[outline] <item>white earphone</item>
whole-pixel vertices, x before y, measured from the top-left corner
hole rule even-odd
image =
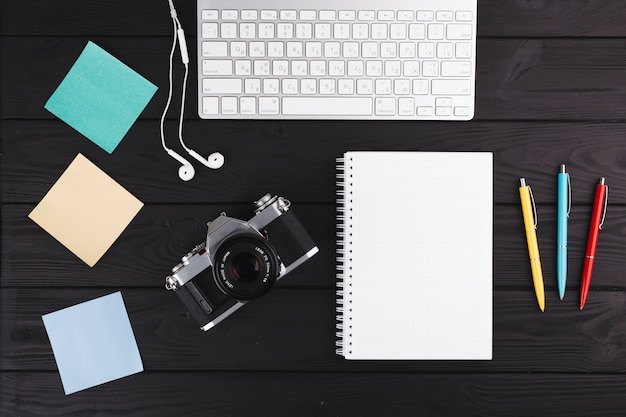
[[[177,40],[180,48],[181,57],[185,70],[181,98],[181,108],[179,120],[178,132],[179,140],[182,146],[189,155],[211,169],[217,169],[224,165],[224,156],[218,152],[211,153],[208,158],[204,158],[185,144],[182,137],[182,126],[183,122],[187,83],[189,68],[189,58],[185,36],[172,1],[168,0],[174,29],[174,34],[169,63],[169,89],[168,98],[161,119],[160,127],[161,135],[161,142],[164,149],[170,156],[180,162],[182,165],[179,169],[179,177],[184,181],[189,181],[195,176],[195,170],[192,164],[165,144],[164,121],[171,102],[173,86],[172,80],[173,66],[173,56],[175,52]]]

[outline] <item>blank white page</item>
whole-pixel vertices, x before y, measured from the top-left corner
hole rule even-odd
[[[492,359],[492,263],[493,207],[493,155],[489,152],[347,152],[344,156],[344,193],[339,209],[344,212],[343,235],[343,249],[338,261],[343,265],[342,286],[338,302],[343,313],[339,353],[350,359]]]

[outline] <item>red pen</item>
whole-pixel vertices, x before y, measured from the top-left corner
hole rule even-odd
[[[608,187],[605,183],[605,178],[601,178],[599,182],[596,186],[595,196],[591,218],[586,251],[586,256],[584,261],[580,291],[580,310],[582,310],[586,301],[590,285],[597,247],[598,238],[606,213],[608,194]]]

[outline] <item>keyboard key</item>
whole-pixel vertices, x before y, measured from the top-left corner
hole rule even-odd
[[[470,77],[471,75],[472,66],[470,61],[445,61],[441,63],[441,75],[445,77],[451,76],[452,77]]]
[[[331,38],[331,25],[327,23],[317,23],[314,30],[315,32],[315,38],[317,39],[321,39],[325,40]]]
[[[409,25],[409,39],[414,40],[420,40],[425,39],[426,28],[424,24],[419,23],[421,24],[414,23]]]
[[[456,14],[456,20],[459,21],[472,21],[473,17],[473,13],[470,11],[457,11]]]
[[[282,99],[283,109],[283,114],[296,116],[301,115],[334,116],[365,116],[372,115],[373,106],[373,102],[372,98],[366,97],[285,97]]]
[[[255,115],[256,113],[256,99],[253,97],[241,97],[240,100],[240,111],[242,115]]]
[[[219,14],[218,10],[202,10],[201,15],[202,20],[218,20],[219,18]]]
[[[366,66],[366,76],[370,77],[374,77],[381,76],[383,72],[383,66],[382,61],[367,61]]]
[[[352,35],[353,39],[362,40],[369,39],[369,24],[364,24],[356,23],[352,25]]]
[[[322,55],[322,43],[320,42],[307,42],[304,47],[305,55],[308,58],[320,58]]]
[[[278,12],[275,10],[261,10],[260,18],[264,21],[272,21],[277,20],[278,16]]]
[[[281,10],[280,13],[280,20],[290,20],[290,21],[298,19],[297,18],[297,14],[296,10]]]
[[[376,98],[375,103],[375,115],[395,115],[395,106],[396,98]]]
[[[415,115],[415,111],[416,111],[415,107],[414,100],[413,98],[399,98],[398,101],[398,114],[404,116],[410,116]]]
[[[316,20],[316,16],[317,14],[315,10],[301,10],[300,13],[300,20],[305,21],[314,21]]]
[[[247,55],[247,43],[245,42],[231,42],[230,45],[230,53],[231,57],[246,57]]]
[[[455,57],[458,58],[471,58],[472,54],[472,44],[469,42],[457,42],[455,46]]]
[[[359,79],[356,84],[357,84],[356,90],[358,95],[371,95],[373,92],[373,80],[369,79]]]
[[[390,27],[390,33],[389,35],[390,39],[397,40],[403,40],[407,38],[407,28],[406,24],[391,24]]]
[[[249,56],[252,57],[256,58],[265,57],[265,42],[258,42],[254,41],[256,42],[250,42],[249,47]]]
[[[370,11],[362,10],[358,12],[358,20],[365,21],[374,21],[376,17],[376,15],[375,11]]]
[[[261,80],[259,79],[255,79],[249,78],[244,80],[244,92],[249,95],[252,94],[259,94],[261,91]]]
[[[401,10],[403,11],[398,11],[397,16],[397,20],[400,21],[410,21],[414,20],[415,14],[413,11],[407,10]]]
[[[219,112],[219,101],[218,97],[203,97],[202,101],[203,105],[203,109],[202,110],[203,114],[208,115],[217,115]]]
[[[444,24],[440,24],[436,23],[438,24],[429,24],[428,27],[428,39],[433,40],[440,40],[444,39]]]
[[[221,23],[220,29],[221,33],[221,38],[226,39],[235,39],[237,36],[237,23]]]
[[[398,79],[394,80],[394,94],[397,95],[406,95],[410,94],[411,88],[411,84],[410,80],[406,79]]]
[[[235,97],[222,97],[221,102],[221,104],[222,114],[233,115],[237,114],[238,113],[237,102],[237,98]]]
[[[258,102],[258,108],[259,114],[264,114],[275,115],[279,113],[279,101],[280,101],[278,97],[259,97]]]
[[[311,39],[312,37],[312,24],[308,23],[298,23],[295,25],[296,35],[296,39]]]
[[[280,93],[280,80],[278,79],[269,79],[267,78],[263,80],[263,94],[270,95],[276,95]]]
[[[256,38],[256,25],[253,23],[241,23],[239,29],[240,33],[240,37],[243,39],[252,39]]]
[[[467,40],[472,39],[472,24],[447,24],[447,39],[452,40]]]
[[[449,42],[439,42],[436,47],[437,53],[436,52],[437,57],[442,59],[453,58],[454,54],[454,44]]]
[[[242,80],[240,79],[225,78],[221,79],[213,78],[204,78],[202,81],[203,94],[242,94]]]
[[[210,41],[202,42],[202,53],[203,57],[228,57],[228,46],[227,42],[215,41],[216,42]]]
[[[258,35],[260,39],[273,39],[274,37],[275,25],[274,23],[260,23],[258,29]]]
[[[468,79],[446,80],[439,80],[435,79],[437,80],[432,80],[432,94],[437,95],[469,95],[471,92],[471,81]]]
[[[202,71],[203,75],[207,75],[228,76],[233,74],[233,62],[230,60],[203,60],[202,65]]]
[[[439,75],[439,62],[437,61],[423,61],[422,64],[422,75],[426,77],[435,77]]]
[[[336,83],[335,79],[322,79],[321,78],[320,83],[319,93],[323,95],[332,95],[336,94],[336,89],[335,87]]]
[[[338,14],[338,20],[343,21],[352,21],[356,20],[356,12],[353,10],[340,10]]]
[[[371,25],[371,38],[375,40],[381,40],[388,39],[388,25],[386,24],[375,23]]]
[[[417,11],[417,15],[416,16],[418,21],[430,21],[434,20],[434,15],[433,11]]]
[[[299,92],[298,80],[296,79],[283,79],[282,82],[282,90],[283,94],[289,95],[290,94],[298,94]]]
[[[452,11],[437,11],[435,16],[437,21],[448,22],[453,20],[454,14]]]
[[[242,10],[241,13],[241,19],[244,20],[257,20],[258,18],[258,11],[256,10]]]
[[[238,10],[222,10],[221,15],[222,20],[237,20],[239,15],[239,14]]]
[[[267,49],[268,47],[267,53],[268,57],[275,58],[280,58],[284,56],[284,44],[281,42],[268,42]]]
[[[334,39],[341,40],[349,39],[350,35],[350,24],[346,23],[338,23],[334,24]]]
[[[392,92],[392,84],[391,80],[387,79],[376,79],[375,82],[375,94],[380,95],[390,95]]]
[[[201,27],[202,33],[202,37],[206,39],[214,39],[218,37],[218,24],[216,23],[202,23]]]
[[[438,116],[451,116],[452,114],[452,107],[436,107],[435,110],[435,114]]]
[[[250,60],[236,60],[235,63],[235,74],[239,76],[247,76],[251,75],[252,69],[252,64]]]
[[[325,42],[324,45],[324,57],[327,58],[336,58],[341,56],[341,44],[338,42]]]
[[[322,21],[332,21],[336,20],[336,11],[332,10],[323,10],[319,11],[319,20]]]
[[[279,23],[277,26],[277,38],[282,39],[292,39],[294,36],[294,27],[292,23]]]
[[[395,20],[395,12],[391,10],[382,10],[378,11],[378,20],[381,21],[391,21]]]
[[[470,107],[460,106],[456,106],[458,107],[454,107],[454,115],[457,116],[470,116]]]
[[[414,79],[412,85],[413,83],[413,94],[416,95],[428,95],[429,93],[429,81],[425,79]]]
[[[315,79],[306,79],[304,78],[300,80],[300,93],[303,95],[313,95],[317,93],[317,80]]]
[[[338,94],[349,95],[355,94],[354,93],[354,80],[352,79],[342,79],[338,80]]]

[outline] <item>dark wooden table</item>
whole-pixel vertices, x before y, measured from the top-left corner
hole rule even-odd
[[[624,416],[626,408],[626,278],[623,270],[626,247],[626,6],[616,0],[479,0],[476,118],[471,122],[233,121],[201,121],[195,111],[195,64],[190,80],[185,129],[186,142],[203,154],[221,150],[228,162],[219,172],[201,168],[192,182],[183,184],[177,177],[177,164],[163,152],[159,142],[159,119],[166,97],[171,25],[166,1],[32,1],[4,0],[0,3],[1,167],[2,236],[0,304],[0,416],[517,416]],[[335,212],[335,160],[344,150],[494,151],[494,344],[492,361],[347,361],[335,355]],[[223,211],[241,219],[252,216],[252,202],[268,191],[289,197],[322,251],[258,302],[249,305],[206,334],[198,329],[172,294],[163,289],[164,277],[179,258],[205,237],[206,223]],[[94,269],[87,266],[26,217],[79,151],[146,203],[143,209]],[[145,372],[65,397],[41,315],[120,290],[123,294],[144,363]],[[90,39],[161,87],[113,155],[108,154],[46,111],[44,104]],[[570,274],[565,301],[558,301],[555,276],[556,174],[560,163],[567,163],[574,189],[570,228]],[[526,177],[534,191],[539,219],[538,234],[546,280],[546,312],[540,314],[534,296],[517,190],[519,177]],[[609,208],[600,239],[591,292],[585,310],[578,311],[578,288],[595,183],[604,175],[609,186]],[[178,1],[177,7],[191,44],[195,46],[195,1]],[[175,110],[166,127],[175,141]]]

